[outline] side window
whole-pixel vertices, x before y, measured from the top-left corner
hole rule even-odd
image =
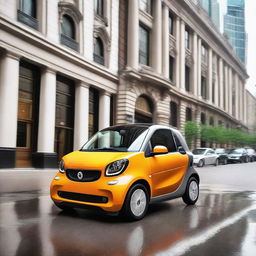
[[[177,148],[181,146],[182,147],[183,147],[180,141],[175,133],[173,134],[176,144]]]
[[[176,152],[176,146],[174,141],[173,136],[171,131],[166,129],[159,129],[153,134],[150,141],[151,142],[152,150],[155,146],[159,145],[167,147],[169,153],[170,152]]]

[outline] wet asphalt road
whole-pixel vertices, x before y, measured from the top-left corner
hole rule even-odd
[[[150,205],[149,211],[146,217],[138,222],[129,223],[118,217],[82,210],[67,214],[58,210],[50,200],[48,190],[49,183],[56,171],[8,171],[0,171],[0,256],[22,255],[27,256],[33,255],[52,256],[57,255],[61,256],[70,255],[74,256],[87,255],[109,255],[113,256],[120,255],[163,255],[220,256],[224,255],[247,256],[256,255],[256,163],[238,164],[215,167],[211,166],[198,169],[201,178],[200,197],[195,206],[186,207],[181,199]]]

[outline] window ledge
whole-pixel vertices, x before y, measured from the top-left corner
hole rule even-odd
[[[61,34],[60,39],[61,44],[65,45],[74,50],[78,52],[79,50],[79,43],[75,41],[75,40],[71,38],[66,36],[67,35]]]
[[[38,30],[38,20],[35,18],[25,13],[20,10],[18,10],[17,13],[17,17],[19,22],[21,22],[26,25],[36,30]]]

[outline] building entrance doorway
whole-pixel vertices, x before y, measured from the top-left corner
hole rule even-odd
[[[145,96],[141,96],[136,100],[135,111],[135,123],[153,123],[153,105],[150,99],[149,99]]]
[[[59,160],[66,154],[73,151],[74,115],[75,86],[74,82],[64,77],[58,76],[57,75],[56,94],[56,110],[55,133],[55,152],[57,153]]]
[[[18,114],[17,132],[16,153],[16,167],[28,167],[32,166],[32,153],[37,151],[37,146],[38,122],[39,104],[40,74],[40,70],[36,67],[28,63],[21,62],[20,66],[19,81],[19,91]]]

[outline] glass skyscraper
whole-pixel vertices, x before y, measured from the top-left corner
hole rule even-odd
[[[218,30],[220,30],[220,8],[218,0],[199,0],[200,5],[203,7],[208,14],[211,19]]]
[[[228,0],[227,3],[227,13],[224,17],[224,32],[228,37],[229,41],[236,51],[237,54],[243,63],[246,63],[246,54],[247,36],[245,30],[245,5],[244,0]]]

